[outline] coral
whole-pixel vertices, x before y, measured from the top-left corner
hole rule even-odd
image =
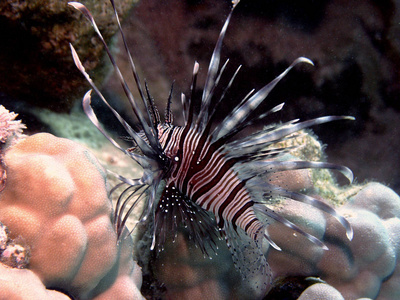
[[[4,145],[12,145],[16,143],[19,139],[23,137],[22,132],[26,127],[22,124],[20,120],[14,120],[19,115],[13,112],[9,112],[3,105],[0,105],[0,148],[4,148]]]
[[[29,246],[25,244],[23,239],[19,238],[19,237],[14,240],[9,237],[9,232],[8,228],[4,224],[0,222],[0,262],[4,265],[9,267],[21,269],[26,268],[29,263],[30,257],[30,250]]]
[[[24,246],[20,244],[13,242],[9,242],[6,247],[1,253],[0,261],[4,264],[12,267],[21,269],[26,267],[28,265],[30,257],[30,252],[29,247]]]
[[[132,258],[132,242],[130,238],[125,239],[118,244],[111,219],[111,203],[107,196],[105,172],[91,153],[85,148],[69,140],[55,137],[49,134],[41,133],[28,137],[6,151],[4,159],[7,166],[8,179],[6,187],[0,195],[0,221],[8,227],[10,239],[22,238],[31,251],[31,257],[28,267],[40,280],[44,286],[61,290],[79,299],[106,299],[110,294],[121,299],[140,299],[141,271]],[[1,289],[0,294],[3,298],[4,293]]]
[[[337,210],[347,218],[354,229],[354,237],[351,242],[346,239],[342,228],[332,219],[312,208],[301,206],[295,203],[288,203],[278,210],[287,218],[312,230],[314,234],[322,239],[329,249],[325,251],[310,244],[301,237],[296,235],[284,228],[279,224],[272,224],[269,229],[270,235],[284,251],[280,252],[271,251],[268,258],[275,274],[283,277],[291,275],[314,276],[319,276],[334,288],[338,290],[345,299],[369,298],[390,299],[397,299],[400,295],[400,289],[397,283],[400,277],[400,266],[397,259],[400,252],[400,197],[389,188],[379,183],[368,183],[360,189],[354,189],[354,195],[350,197],[348,202]],[[317,290],[317,286],[311,290]]]
[[[38,276],[33,272],[29,270],[25,269],[18,269],[10,268],[0,263],[0,280],[1,284],[0,297],[2,299],[30,299],[53,300],[67,300],[72,299],[64,294],[60,292],[52,290],[47,289],[43,284]]]
[[[26,128],[24,124],[22,124],[20,120],[14,120],[19,115],[13,112],[9,112],[3,105],[0,105],[0,193],[4,188],[6,183],[7,175],[6,168],[4,162],[4,152],[6,148],[16,143],[25,136],[22,133],[23,129]]]
[[[4,250],[6,248],[8,240],[8,230],[6,226],[0,222],[0,252]]]
[[[302,293],[298,299],[299,300],[320,299],[340,300],[344,300],[343,296],[336,289],[329,285],[324,283],[318,283],[313,285],[308,288]]]

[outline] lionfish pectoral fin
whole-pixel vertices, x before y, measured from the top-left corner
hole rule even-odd
[[[269,209],[266,206],[262,204],[255,204],[254,207],[256,211],[268,218],[271,218],[299,233],[305,237],[311,242],[325,250],[328,250],[328,248],[324,243],[314,236],[304,231],[295,224],[280,215]],[[276,249],[275,247],[268,238],[268,235],[266,235],[267,240],[271,245],[273,247]]]
[[[353,229],[351,225],[348,220],[337,212],[334,208],[327,204],[313,197],[299,193],[287,190],[283,188],[276,186],[268,185],[273,194],[290,199],[308,204],[320,210],[329,214],[337,220],[344,228],[346,232],[346,235],[349,240],[352,240],[353,236]]]
[[[305,161],[297,161],[293,160],[289,161],[278,161],[266,160],[264,161],[260,161],[256,163],[257,167],[260,169],[266,170],[265,173],[277,172],[281,172],[293,170],[308,169],[323,169],[334,170],[339,172],[348,179],[349,183],[353,183],[354,177],[353,172],[347,167],[340,165],[325,162]],[[285,151],[279,148],[274,151],[281,151],[279,150]],[[291,147],[285,147],[290,148]]]
[[[264,237],[273,248],[278,251],[282,251],[282,249],[273,241],[269,235],[268,236],[267,229],[265,233],[264,232]]]
[[[248,292],[253,294],[252,298],[263,298],[270,288],[272,281],[272,272],[266,259],[261,249],[261,241],[255,241],[240,228],[233,228],[232,224],[226,222],[224,225],[223,231],[225,235],[226,242],[230,250],[235,267],[240,273],[244,282],[246,282]],[[261,234],[260,239],[264,238]]]
[[[220,236],[216,222],[210,215],[210,214],[177,190],[172,186],[166,186],[164,189],[155,211],[154,220],[153,240],[151,250],[157,249],[162,250],[165,243],[170,236],[174,242],[177,232],[183,233],[188,239],[193,241],[194,245],[200,249],[204,255],[211,258],[212,254],[216,253],[218,248],[217,240]]]

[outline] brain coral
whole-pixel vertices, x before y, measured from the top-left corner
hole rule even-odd
[[[69,140],[55,137],[49,134],[41,133],[27,138],[5,152],[5,161],[8,176],[6,186],[0,196],[0,221],[8,227],[11,238],[20,238],[30,248],[31,256],[28,268],[41,280],[45,287],[60,290],[76,298],[83,299],[105,299],[111,294],[119,299],[142,299],[139,290],[141,283],[141,271],[132,258],[132,239],[125,239],[117,245],[115,232],[111,220],[112,205],[107,195],[105,171],[87,149]],[[0,292],[0,298],[4,296],[3,288]]]

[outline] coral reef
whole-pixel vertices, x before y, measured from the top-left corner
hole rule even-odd
[[[351,242],[345,238],[343,228],[332,218],[314,208],[292,201],[285,201],[276,205],[275,210],[304,229],[312,233],[323,241],[330,250],[326,251],[309,243],[304,237],[297,235],[278,223],[273,223],[269,226],[268,231],[274,241],[281,247],[283,251],[268,249],[268,259],[276,277],[301,276],[305,277],[312,276],[320,277],[326,284],[308,288],[303,298],[325,294],[318,298],[347,299],[351,300],[362,298],[393,300],[400,296],[400,289],[397,284],[399,276],[400,265],[398,261],[400,240],[400,197],[391,189],[381,184],[373,182],[362,185],[353,184],[347,187],[339,187],[329,172],[313,170],[311,176],[313,184],[307,188],[309,194],[321,195],[332,203],[339,205],[338,211],[347,218],[354,230],[354,237]],[[315,141],[308,137],[306,146],[297,156],[301,158],[312,149],[315,157],[323,156],[322,147],[315,147]],[[306,176],[302,176],[302,185],[306,187],[308,181]],[[288,184],[294,184],[287,176]]]
[[[10,284],[24,285],[21,294],[29,288],[29,283],[13,282],[12,278],[18,274],[39,278],[42,285],[35,279],[33,285],[37,283],[40,293],[47,293],[44,287],[62,291],[75,298],[84,299],[109,299],[110,295],[119,299],[140,299],[141,271],[132,258],[132,241],[129,237],[117,244],[116,236],[111,219],[112,205],[107,196],[105,172],[91,153],[85,148],[69,140],[55,137],[49,134],[42,133],[28,137],[6,151],[4,158],[8,174],[6,186],[0,195],[0,221],[7,226],[10,239],[21,239],[30,249],[31,254],[28,269],[19,273],[13,268],[6,268],[2,276],[7,277]],[[0,290],[0,297],[7,297],[12,287]]]
[[[0,222],[0,251],[2,251],[6,248],[8,240],[8,230],[6,226]]]
[[[1,255],[0,258],[0,262],[4,264],[5,265],[15,268],[21,269],[25,268],[28,264],[29,263],[30,255],[29,247],[21,245],[15,242],[8,242],[5,249],[0,251]]]

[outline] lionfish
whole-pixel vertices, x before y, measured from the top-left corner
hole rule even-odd
[[[140,126],[140,131],[134,130],[107,101],[84,68],[74,48],[70,45],[74,62],[96,93],[123,126],[134,146],[125,150],[103,129],[90,104],[92,90],[88,91],[83,98],[84,112],[103,135],[115,146],[143,168],[142,178],[131,179],[115,174],[127,188],[120,195],[115,208],[114,222],[119,240],[123,238],[125,225],[128,217],[140,201],[145,203],[139,222],[152,218],[153,231],[151,249],[162,249],[169,233],[177,231],[179,226],[184,226],[197,246],[206,254],[209,248],[216,250],[215,238],[224,238],[231,252],[236,267],[244,278],[251,281],[260,296],[270,289],[272,274],[262,250],[262,245],[264,238],[275,249],[281,250],[271,239],[267,232],[268,220],[272,219],[285,225],[304,236],[313,243],[325,249],[326,245],[315,237],[305,232],[296,225],[266,206],[271,198],[287,198],[311,205],[333,216],[345,228],[348,239],[352,239],[353,231],[348,221],[330,206],[310,196],[285,189],[268,181],[268,177],[279,172],[309,168],[321,168],[338,170],[352,182],[353,176],[351,170],[346,167],[324,162],[284,160],[279,159],[293,148],[270,146],[290,138],[300,130],[316,125],[337,120],[353,120],[348,116],[325,116],[301,122],[297,119],[284,123],[271,125],[244,137],[234,139],[237,134],[257,121],[266,119],[270,115],[281,110],[284,102],[261,114],[254,113],[274,87],[298,63],[313,64],[311,60],[300,56],[281,74],[256,92],[252,90],[225,117],[221,123],[213,125],[220,106],[227,102],[225,95],[232,85],[240,67],[234,72],[218,99],[214,94],[228,62],[219,67],[223,40],[233,12],[240,0],[232,1],[232,7],[222,28],[211,57],[201,99],[196,99],[196,86],[199,64],[195,61],[193,70],[189,96],[181,94],[184,126],[173,125],[171,109],[172,88],[168,98],[164,122],[163,123],[147,87],[143,88],[125,38],[114,2],[110,0],[138,90],[145,108],[144,114],[140,109],[118,67],[89,10],[82,3],[74,2],[68,3],[81,12],[90,22],[103,44]],[[200,100],[200,109],[196,111],[195,106]]]

